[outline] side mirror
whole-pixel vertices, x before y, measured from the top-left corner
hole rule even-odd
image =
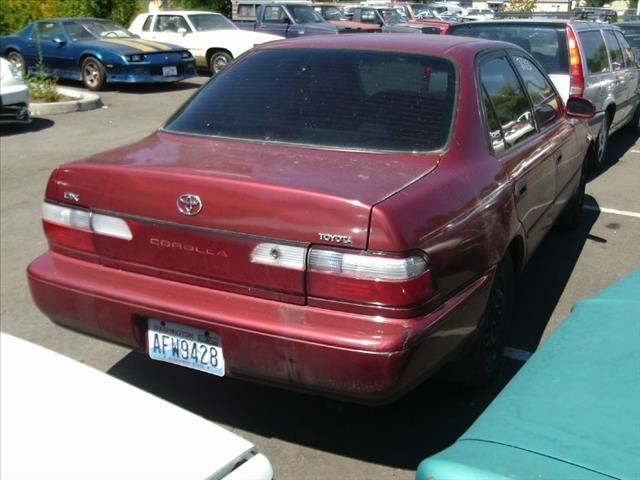
[[[66,40],[60,37],[54,37],[53,39],[52,37],[52,42],[60,46],[62,46],[66,44]]]
[[[183,27],[179,27],[181,28],[178,28],[177,33],[182,34],[180,35],[185,36],[188,30]]]
[[[585,119],[591,119],[595,114],[596,110],[594,104],[590,101],[586,99],[578,97],[570,97],[567,102],[565,109],[567,116],[576,118]]]
[[[292,23],[290,18],[288,17],[284,17],[282,21],[282,23],[289,25]]]

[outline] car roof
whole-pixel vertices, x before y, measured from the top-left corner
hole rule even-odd
[[[265,43],[255,48],[262,49],[310,48],[351,49],[405,52],[445,56],[455,50],[473,53],[492,48],[515,48],[512,44],[504,42],[460,36],[424,35],[413,35],[402,33],[387,33],[383,35],[374,35],[366,33],[332,36],[323,36],[301,37],[284,41]]]
[[[462,23],[455,26],[458,27],[481,27],[485,25],[529,25],[554,26],[563,27],[569,24],[576,29],[580,30],[610,28],[617,28],[615,25],[604,23],[585,21],[583,20],[567,19],[541,18],[537,19],[530,18],[528,19],[503,19],[483,21],[484,22]]]
[[[640,355],[638,340],[640,333],[640,268],[593,297],[579,302],[554,333],[532,357],[472,426],[460,439],[495,443],[542,455],[608,475],[615,478],[635,478],[640,468],[640,446],[637,421],[640,416],[640,384],[637,380]]]
[[[53,18],[47,18],[43,19],[35,20],[35,23],[50,22],[73,21],[111,21],[113,20],[103,18],[91,17],[55,17]]]

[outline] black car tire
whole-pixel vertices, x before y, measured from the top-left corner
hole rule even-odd
[[[232,60],[232,56],[225,52],[219,51],[212,54],[209,62],[209,66],[211,71],[213,75],[215,75],[224,69]]]
[[[25,77],[27,72],[24,58],[18,51],[12,50],[7,54],[7,59],[13,66],[19,70],[23,77]]]
[[[502,358],[513,311],[514,297],[515,293],[514,284],[515,271],[512,256],[508,252],[497,266],[487,304],[473,342],[466,351],[461,358],[455,360],[444,369],[444,375],[447,380],[473,387],[482,387],[491,383],[498,375],[502,362]]]
[[[82,63],[81,70],[82,82],[86,88],[92,91],[98,91],[104,86],[106,79],[106,70],[102,63],[94,57],[87,57]]]
[[[584,203],[588,164],[588,160],[585,160],[582,166],[579,174],[580,176],[579,185],[577,190],[569,201],[558,219],[557,223],[558,227],[576,230],[581,223],[582,213]]]
[[[593,159],[591,167],[595,171],[601,171],[605,164],[605,160],[608,142],[610,123],[610,119],[606,115],[596,140],[595,153],[592,158]]]

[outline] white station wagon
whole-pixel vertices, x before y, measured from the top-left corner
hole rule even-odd
[[[128,30],[144,39],[160,41],[181,46],[188,49],[195,58],[197,67],[208,67],[214,75],[220,71],[233,59],[257,45],[282,38],[278,36],[264,33],[242,30],[221,14],[203,11],[161,11],[163,12],[139,14],[132,23]]]

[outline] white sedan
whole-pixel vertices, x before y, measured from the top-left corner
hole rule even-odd
[[[0,122],[30,122],[29,101],[29,96],[28,89],[23,80],[20,71],[4,58],[0,58]]]
[[[221,14],[202,11],[161,11],[163,12],[139,14],[132,23],[129,30],[143,39],[164,42],[182,46],[190,51],[195,58],[197,67],[207,67],[215,74],[222,70],[230,61],[259,44],[282,39],[282,37],[264,33],[242,30]]]
[[[273,470],[268,459],[257,451],[252,443],[201,417],[115,378],[46,349],[4,333],[0,333],[0,406],[2,425],[0,432],[0,478],[4,479],[129,480],[145,479],[218,480],[272,480]]]

